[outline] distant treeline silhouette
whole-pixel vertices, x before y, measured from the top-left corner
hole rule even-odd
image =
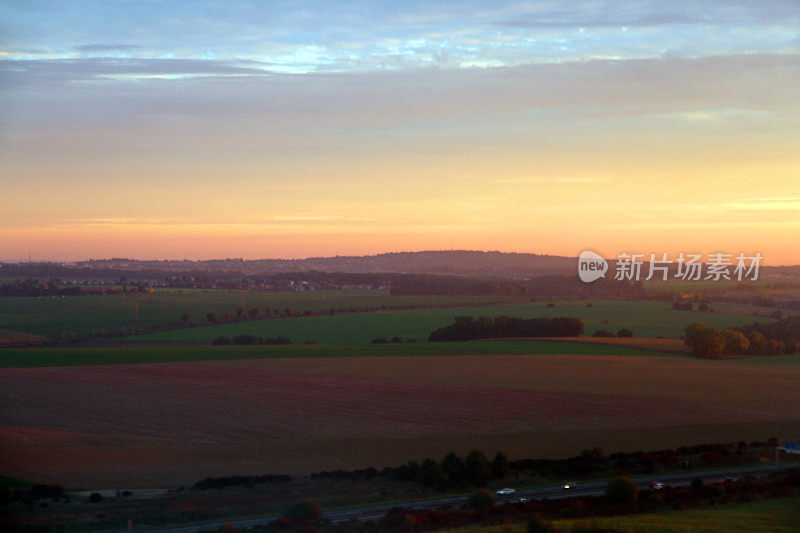
[[[291,339],[284,335],[280,335],[275,338],[264,338],[247,334],[245,335],[234,336],[232,339],[226,336],[222,336],[217,338],[212,341],[211,345],[220,345],[224,346],[231,345],[259,345],[263,344],[268,345],[286,345],[291,344]]]
[[[487,338],[538,337],[576,337],[582,334],[584,330],[584,324],[580,319],[563,317],[525,319],[517,317],[500,316],[494,319],[485,316],[475,319],[470,316],[462,316],[456,318],[453,324],[438,329],[429,335],[429,342],[446,341],[463,341]]]
[[[56,280],[51,280],[44,282],[34,279],[19,279],[8,283],[0,284],[0,296],[7,297],[20,297],[22,296],[31,297],[65,295],[76,295],[80,294],[80,287],[69,287],[63,288],[59,287]]]
[[[195,483],[194,488],[199,490],[218,489],[235,486],[243,486],[247,488],[251,488],[256,484],[288,483],[292,478],[288,475],[281,475],[267,474],[259,476],[231,476],[214,478],[210,477]]]
[[[442,275],[400,275],[396,274],[385,277],[391,282],[390,295],[465,295],[520,296],[543,300],[555,298],[561,299],[574,298],[636,298],[643,297],[645,293],[641,282],[622,281],[602,278],[593,283],[582,283],[576,276],[562,275],[541,276],[524,281],[503,279],[486,280]]]

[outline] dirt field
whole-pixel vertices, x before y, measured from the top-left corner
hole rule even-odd
[[[551,341],[577,343],[611,346],[619,346],[670,353],[690,353],[690,351],[682,339],[673,339],[642,337],[627,338],[605,337],[557,337],[553,338],[542,338],[536,339],[542,341]]]
[[[800,366],[764,365],[670,357],[634,357],[571,355],[492,356],[287,359],[12,369],[1,369],[0,472],[34,481],[61,483],[71,487],[116,488],[179,486],[213,475],[308,472],[329,469],[393,465],[413,459],[478,448],[490,453],[500,449],[512,456],[566,456],[598,444],[610,451],[648,449],[704,442],[798,437],[800,414]]]

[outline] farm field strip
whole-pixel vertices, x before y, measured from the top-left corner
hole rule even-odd
[[[644,337],[626,338],[604,337],[561,337],[559,338],[541,338],[540,340],[544,342],[568,342],[574,344],[587,344],[599,346],[610,346],[648,350],[669,353],[681,353],[686,354],[691,352],[683,340],[679,339],[650,338]]]
[[[578,354],[638,356],[666,355],[658,352],[635,348],[572,342],[525,341],[503,340],[442,343],[402,343],[374,344],[354,346],[348,345],[275,345],[219,346],[190,344],[178,345],[139,342],[62,347],[0,348],[0,368],[98,365],[107,364],[129,364],[250,359],[293,358],[392,357],[439,355],[443,356],[515,354]]]
[[[448,356],[239,360],[234,361],[44,368],[1,369],[3,409],[0,415],[0,448],[13,451],[5,456],[7,474],[34,480],[96,486],[159,486],[189,483],[210,475],[307,472],[327,469],[390,465],[456,450],[462,453],[479,446],[490,453],[500,449],[514,456],[564,456],[598,445],[611,449],[656,448],[691,442],[766,438],[768,432],[784,438],[800,417],[800,366],[750,366],[744,373],[740,363],[673,357],[639,357],[568,355]]]
[[[717,328],[748,324],[756,321],[767,322],[772,320],[739,314],[690,312],[672,310],[670,302],[624,301],[596,301],[588,308],[585,301],[560,303],[553,308],[539,302],[468,308],[444,308],[331,315],[296,319],[285,319],[232,323],[186,329],[180,329],[132,337],[128,339],[159,342],[190,341],[210,341],[221,336],[252,335],[266,337],[285,335],[297,342],[315,341],[325,344],[367,344],[377,337],[391,338],[397,336],[404,340],[425,341],[433,330],[449,324],[459,315],[496,317],[502,315],[526,318],[567,316],[580,318],[585,324],[585,335],[591,335],[595,330],[606,329],[614,332],[623,328],[631,329],[638,337],[664,337],[676,339],[682,335],[686,326],[694,322],[701,322]],[[718,306],[721,312],[725,306]]]
[[[160,291],[139,295],[92,295],[80,296],[0,298],[0,328],[35,334],[60,339],[63,333],[69,338],[74,330],[78,334],[100,333],[104,331],[115,334],[123,327],[145,328],[155,325],[181,322],[182,313],[189,313],[192,321],[205,322],[207,313],[213,313],[220,317],[226,312],[236,317],[236,311],[241,305],[246,309],[259,308],[263,315],[265,306],[283,311],[288,308],[301,313],[306,310],[321,312],[337,309],[354,309],[390,307],[479,305],[500,300],[515,301],[511,298],[468,296],[391,296],[384,290],[289,292],[199,290],[182,291]]]

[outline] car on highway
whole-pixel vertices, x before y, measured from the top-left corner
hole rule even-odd
[[[664,488],[664,484],[662,482],[654,481],[652,482],[651,482],[649,486],[651,490],[660,490]]]
[[[570,490],[575,488],[576,486],[577,485],[573,482],[568,482],[563,485],[563,489],[566,490]]]
[[[515,489],[511,488],[503,488],[496,491],[496,494],[501,495],[508,495],[516,493]]]

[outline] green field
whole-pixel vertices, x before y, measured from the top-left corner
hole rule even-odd
[[[728,314],[729,306],[717,305],[715,313],[675,311],[668,302],[627,301],[606,300],[592,302],[591,308],[584,301],[559,303],[554,307],[547,307],[544,303],[536,302],[486,307],[425,309],[371,313],[353,313],[305,318],[276,319],[223,324],[203,327],[173,330],[128,338],[134,340],[165,342],[209,342],[218,337],[249,334],[264,337],[288,336],[294,342],[316,341],[325,344],[367,344],[377,337],[391,338],[397,336],[404,340],[425,341],[433,330],[451,323],[456,316],[465,315],[495,317],[501,315],[527,318],[564,316],[581,318],[586,325],[585,334],[590,335],[599,328],[615,332],[622,328],[631,329],[636,336],[651,337],[679,338],[687,325],[698,321],[717,328],[771,321],[763,317],[756,318],[746,314]]]
[[[595,520],[563,521],[556,522],[556,527],[569,531],[576,526],[589,526],[593,524],[621,530],[655,533],[717,533],[722,532],[739,533],[771,533],[800,531],[800,498],[792,498],[764,500],[752,503],[726,506],[716,508],[694,509],[679,511],[667,511],[659,513],[619,517],[604,518]]]
[[[770,499],[744,504],[735,504],[717,507],[682,510],[672,510],[649,514],[576,520],[559,520],[551,523],[555,530],[567,532],[590,528],[595,526],[599,528],[613,528],[619,531],[649,533],[764,533],[795,532],[800,531],[800,496],[791,498]],[[476,526],[448,530],[454,533],[523,533],[526,524],[521,524],[486,527]]]
[[[214,313],[221,318],[226,312],[235,317],[237,308],[243,306],[247,309],[258,308],[262,314],[267,306],[273,310],[290,308],[295,314],[308,310],[314,311],[379,309],[385,306],[390,308],[440,306],[479,305],[498,301],[498,297],[461,297],[389,296],[387,291],[372,290],[294,292],[173,290],[175,289],[140,295],[105,295],[49,297],[0,298],[0,329],[19,331],[59,339],[63,336],[111,333],[120,333],[123,328],[142,328],[180,322],[182,313],[189,313],[193,322],[206,323],[206,314]]]
[[[665,356],[664,353],[631,348],[580,343],[536,341],[504,341],[500,340],[444,343],[414,343],[356,346],[314,345],[228,346],[161,346],[157,345],[93,347],[13,348],[0,349],[0,368],[75,366],[79,365],[118,364],[251,359],[371,356],[458,355],[531,354],[568,354]]]

